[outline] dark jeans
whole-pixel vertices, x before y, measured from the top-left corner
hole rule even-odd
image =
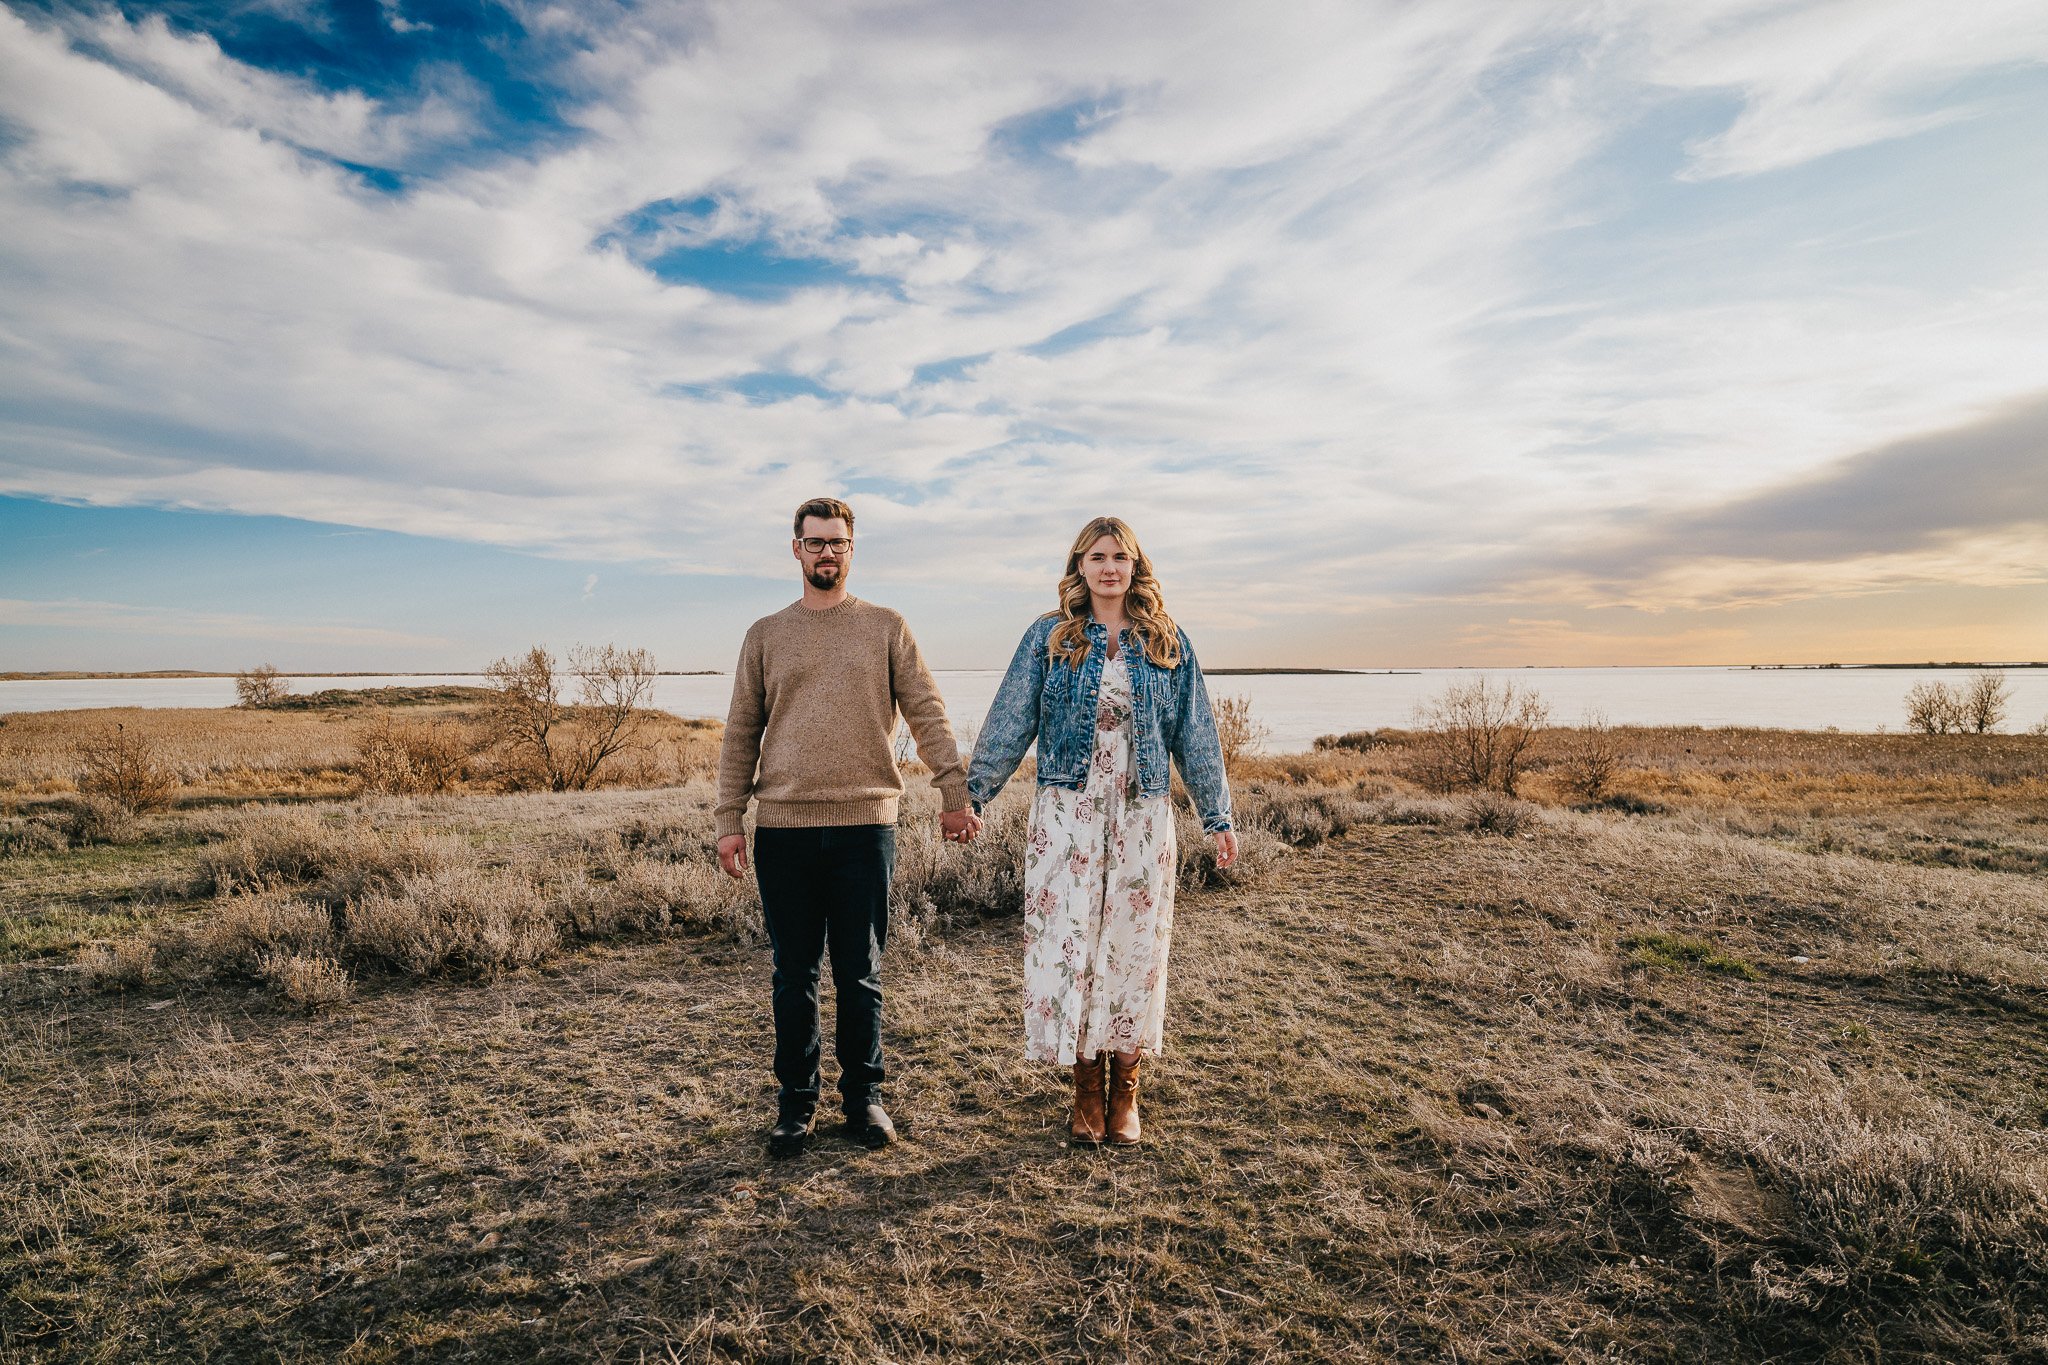
[[[836,1047],[843,1107],[850,1113],[872,1102],[884,1078],[880,1037],[881,1007],[880,959],[886,943],[889,891],[895,855],[895,828],[889,824],[803,828],[757,828],[754,838],[754,862],[773,958],[774,1067],[783,1114],[815,1108],[820,1092],[819,984],[821,963],[829,947],[836,1001]]]

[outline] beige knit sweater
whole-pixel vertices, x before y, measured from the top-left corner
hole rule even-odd
[[[892,610],[850,597],[836,607],[817,612],[795,603],[751,626],[740,651],[721,753],[715,823],[718,837],[739,833],[750,797],[758,802],[756,824],[765,828],[895,823],[903,784],[892,750],[898,713],[908,722],[919,756],[932,773],[946,811],[967,806],[965,773],[939,693],[904,619]]]

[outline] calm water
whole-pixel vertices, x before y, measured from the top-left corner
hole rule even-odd
[[[1728,725],[1872,731],[1904,728],[1903,694],[1924,678],[1959,683],[1970,675],[1958,670],[1758,670],[1702,666],[1698,668],[1523,669],[1494,671],[1494,676],[1535,688],[1550,705],[1554,721],[1574,722],[1589,708],[1602,710],[1614,723]],[[1475,670],[1427,670],[1409,674],[1227,676],[1210,679],[1213,695],[1249,695],[1255,715],[1274,732],[1267,748],[1282,752],[1307,748],[1318,734],[1409,723],[1416,703],[1452,682],[1477,677]],[[0,712],[121,706],[222,707],[235,701],[232,678],[138,680],[0,681]],[[658,678],[655,704],[680,715],[724,715],[731,679],[713,675]],[[941,672],[936,676],[956,724],[977,730],[1001,677],[992,671]],[[2018,731],[2048,718],[2048,667],[2005,670],[2012,697],[2005,729]],[[482,683],[476,675],[290,679],[293,692],[312,692],[323,688]]]

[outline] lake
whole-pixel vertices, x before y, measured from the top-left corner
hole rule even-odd
[[[1553,721],[1573,724],[1589,709],[1602,710],[1613,723],[1857,730],[1904,729],[1903,695],[1917,680],[1966,681],[1967,671],[1949,669],[1753,669],[1738,667],[1529,668],[1484,671],[1535,689],[1549,703]],[[1321,734],[1410,723],[1417,702],[1483,670],[1430,669],[1412,673],[1319,675],[1271,674],[1225,676],[1210,678],[1212,695],[1248,695],[1256,717],[1273,731],[1266,748],[1281,752],[1305,749]],[[232,678],[0,681],[0,712],[121,706],[222,707],[235,701]],[[725,675],[659,677],[654,704],[677,714],[723,716],[732,683]],[[977,729],[1002,676],[998,670],[943,671],[935,675],[957,725]],[[2005,730],[2023,730],[2048,718],[2048,668],[2005,669],[2011,698]],[[304,693],[327,688],[482,683],[479,675],[290,678],[291,691]]]

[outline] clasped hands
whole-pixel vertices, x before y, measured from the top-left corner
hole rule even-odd
[[[940,817],[943,837],[948,842],[970,843],[978,835],[983,825],[982,819],[970,806],[954,811],[943,812]]]

